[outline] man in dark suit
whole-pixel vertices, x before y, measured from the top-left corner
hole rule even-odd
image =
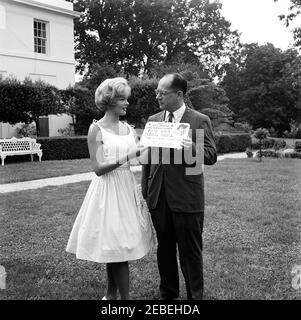
[[[159,161],[150,161],[142,167],[142,192],[150,210],[158,240],[157,259],[160,276],[160,295],[163,300],[176,299],[179,295],[179,279],[176,247],[178,247],[181,268],[185,281],[188,299],[200,301],[203,297],[203,271],[202,248],[202,237],[204,214],[204,178],[202,169],[203,165],[193,171],[193,166],[202,163],[206,165],[213,165],[217,160],[216,148],[211,123],[209,117],[186,106],[183,100],[187,90],[187,82],[180,74],[167,74],[159,82],[155,93],[162,111],[150,117],[148,121],[162,122],[162,121],[190,123],[190,136],[182,141],[182,150],[170,149],[170,164],[163,160],[162,154],[164,150],[160,149]],[[193,163],[186,161],[185,152],[192,155]],[[175,160],[179,154],[182,156],[180,163]],[[156,148],[151,148],[150,158]]]

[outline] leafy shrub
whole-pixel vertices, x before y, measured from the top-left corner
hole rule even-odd
[[[276,158],[280,157],[281,153],[280,153],[276,151],[271,149],[266,149],[268,150],[263,150],[261,151],[262,157],[276,157]]]
[[[263,140],[267,138],[269,133],[267,129],[263,128],[259,128],[254,132],[254,136],[256,139]]]
[[[296,141],[295,144],[294,150],[297,152],[301,152],[301,141]]]
[[[289,126],[290,124],[290,131],[287,131],[289,130],[284,131],[283,136],[285,138],[290,138],[301,139],[301,124],[294,120],[291,120]]]
[[[36,128],[34,124],[23,124],[16,129],[17,133],[17,137],[19,138],[26,137],[36,138],[37,134],[36,132]]]
[[[74,136],[74,133],[73,124],[67,124],[69,125],[65,128],[61,128],[57,130],[62,136]]]
[[[277,138],[278,136],[278,132],[274,129],[276,128],[271,127],[269,130],[269,135],[270,137],[274,137]]]
[[[297,130],[295,138],[297,139],[301,139],[301,124]]]
[[[273,147],[275,151],[280,150],[278,149],[282,149],[286,147],[286,141],[284,140],[276,140],[274,143]]]
[[[262,144],[262,148],[264,149],[268,149],[273,148],[274,144],[275,144],[276,140],[272,138],[265,138],[267,139],[263,139],[261,143]],[[260,147],[260,142],[259,140],[255,138],[256,139],[252,139],[252,149],[259,149]]]
[[[248,157],[248,158],[252,158],[253,157],[253,153],[251,149],[249,148],[246,149],[246,153]]]

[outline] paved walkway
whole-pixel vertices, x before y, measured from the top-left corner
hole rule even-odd
[[[84,173],[72,175],[56,177],[29,181],[5,184],[0,184],[0,193],[7,193],[19,191],[26,190],[36,189],[48,186],[55,186],[91,180],[94,175],[94,172],[88,172]],[[227,154],[218,156],[218,161],[228,158],[238,159],[239,158],[245,158],[247,157],[245,152],[241,152],[243,153],[239,153]],[[141,166],[135,166],[130,168],[133,172],[137,172],[141,171]]]

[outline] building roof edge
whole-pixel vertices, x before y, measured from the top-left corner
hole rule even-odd
[[[36,7],[38,8],[56,12],[70,16],[71,16],[74,18],[79,18],[81,14],[82,13],[72,10],[70,10],[56,6],[54,6],[30,0],[13,0],[13,2],[17,2],[26,5]]]

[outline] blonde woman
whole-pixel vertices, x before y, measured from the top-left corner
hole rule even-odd
[[[95,173],[72,229],[66,250],[75,254],[77,258],[106,264],[107,274],[107,290],[104,300],[116,300],[119,291],[121,299],[125,300],[129,299],[129,270],[128,261],[139,259],[146,255],[154,245],[154,235],[150,217],[145,205],[141,205],[142,198],[139,193],[134,175],[131,171],[129,162],[147,152],[145,147],[139,146],[136,134],[132,127],[120,121],[119,117],[125,115],[129,104],[128,100],[131,90],[126,80],[119,77],[106,80],[100,84],[95,93],[95,104],[101,110],[105,110],[105,116],[98,121],[94,120],[89,129],[88,136],[88,145],[92,166]]]

